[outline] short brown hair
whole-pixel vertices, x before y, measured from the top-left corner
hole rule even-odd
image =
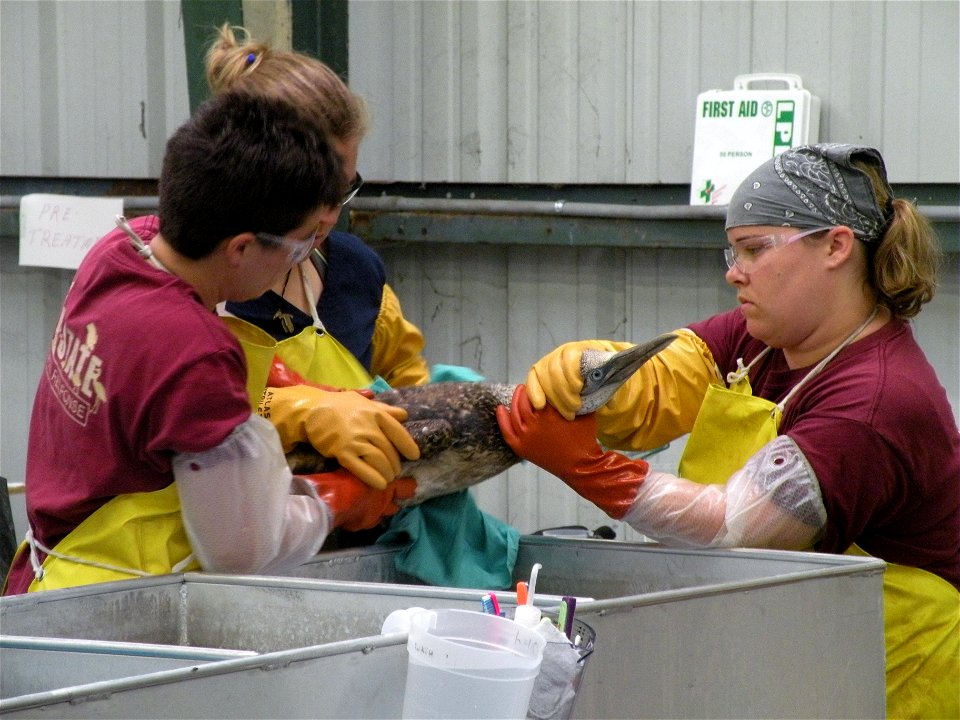
[[[158,185],[160,230],[165,239],[181,254],[195,260],[209,255],[223,239],[246,232],[266,232],[282,236],[305,222],[308,216],[320,208],[336,205],[345,190],[340,161],[320,127],[304,122],[299,112],[284,100],[230,90],[206,101],[168,140]]]

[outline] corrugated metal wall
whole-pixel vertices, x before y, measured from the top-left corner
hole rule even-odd
[[[807,89],[823,100],[820,139],[873,144],[884,152],[893,182],[956,182],[960,176],[958,80],[960,7],[954,0],[925,2],[836,0],[665,2],[590,0],[471,2],[368,0],[350,5],[350,85],[367,98],[374,112],[374,128],[361,154],[365,176],[383,180],[569,183],[689,183],[696,95],[711,88],[731,89],[736,75],[760,72],[799,73]]]
[[[885,152],[893,183],[958,182],[960,4],[953,0],[879,0],[666,1],[586,0],[422,1],[364,0],[350,2],[350,80],[371,105],[375,123],[362,155],[367,177],[378,180],[573,183],[689,183],[696,94],[711,88],[731,89],[735,75],[753,72],[799,73],[809,91],[823,100],[821,139],[873,143]],[[70,0],[18,0],[0,3],[1,126],[0,167],[4,175],[155,178],[166,137],[189,114],[182,24],[178,0]]]
[[[189,115],[184,34],[180,19],[180,2],[172,0],[150,0],[111,2],[102,0],[18,0],[0,3],[0,130],[0,171],[7,176],[157,178],[166,139]]]
[[[796,72],[823,102],[820,139],[868,142],[882,147],[895,183],[960,183],[957,2],[562,2],[401,2],[368,0],[350,3],[350,73],[352,86],[367,98],[373,112],[373,130],[361,151],[360,168],[365,177],[387,181],[648,184],[689,182],[696,94],[708,88],[730,88],[736,74],[760,71]],[[733,298],[723,281],[719,250],[514,245],[509,237],[477,237],[477,244],[412,243],[379,247],[405,311],[427,334],[429,361],[469,365],[494,380],[521,381],[530,362],[563,341],[591,337],[641,340],[732,305]],[[165,138],[189,112],[177,1],[0,2],[0,64],[2,71],[0,170],[7,175],[155,178]],[[26,427],[37,379],[71,272],[18,267],[15,241],[7,236],[0,245],[0,473],[12,480],[23,479]],[[522,466],[476,490],[480,505],[524,531],[560,524],[615,524],[549,476]],[[953,254],[938,299],[921,314],[916,329],[955,405],[960,409],[960,298],[957,254]],[[653,459],[656,467],[674,469],[680,448],[678,444]]]

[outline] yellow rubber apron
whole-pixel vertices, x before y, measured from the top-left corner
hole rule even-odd
[[[888,563],[884,575],[884,627],[885,631],[887,718],[960,718],[960,591],[942,577],[918,568]],[[846,554],[870,556],[855,544]]]
[[[357,389],[369,387],[375,380],[350,352],[326,330],[318,315],[312,290],[301,271],[305,295],[310,308],[313,324],[292,337],[279,341],[255,325],[231,315],[224,315],[222,319],[240,342],[246,356],[248,367],[248,380],[247,387],[252,407],[256,410],[275,356],[279,357],[285,365],[309,381],[343,389]]]
[[[120,495],[112,499],[89,516],[53,548],[47,548],[34,539],[30,531],[16,553],[30,553],[35,576],[27,592],[66,588],[91,584],[201,569],[193,556],[182,521],[176,483],[172,483],[160,491]],[[40,550],[48,555],[41,564],[38,559]]]
[[[729,388],[715,382],[709,386],[679,463],[679,476],[702,483],[725,483],[732,474],[741,468],[753,454],[777,436],[783,408],[770,401],[753,395],[749,379],[749,370],[770,351],[767,347],[745,368],[742,359],[738,359],[738,369],[726,375]]]
[[[194,559],[182,520],[176,482],[163,489],[152,492],[132,493],[116,496],[90,515],[53,548],[48,548],[35,539],[31,528],[16,554],[29,553],[35,577],[28,588],[28,592],[63,588],[199,569],[199,565]],[[169,272],[121,215],[116,217],[117,224],[127,235],[139,255],[159,269]],[[39,552],[47,553],[44,561],[39,560]]]
[[[943,718],[960,716],[960,592],[944,579],[921,569],[887,563],[883,581],[885,622],[887,714],[892,718]],[[703,483],[723,483],[763,446],[777,436],[785,405],[801,387],[822,371],[823,367],[856,338],[875,316],[875,311],[866,322],[817,365],[778,404],[753,396],[748,372],[771,348],[766,348],[747,367],[739,358],[737,370],[727,375],[728,388],[715,383],[708,389],[681,459],[679,473],[681,477]],[[868,555],[854,545],[848,553]]]

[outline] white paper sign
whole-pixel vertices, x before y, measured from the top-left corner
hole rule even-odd
[[[115,216],[123,212],[123,198],[98,198],[62,195],[29,194],[22,197],[20,207],[20,265],[25,265],[76,269],[90,248],[103,236],[116,227]]]

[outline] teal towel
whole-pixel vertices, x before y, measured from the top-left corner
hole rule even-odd
[[[469,491],[464,491],[428,500],[420,505],[402,510],[392,517],[388,530],[378,538],[377,543],[393,543],[405,545],[395,558],[395,566],[398,571],[434,586],[487,589],[511,589],[519,545],[520,531],[479,509]],[[431,368],[430,382],[483,382],[484,377],[469,367],[435,363]],[[379,384],[373,386],[380,392],[386,384],[378,377]]]
[[[430,376],[430,383],[443,382],[482,382],[485,378],[476,371],[469,367],[444,364],[435,364],[431,367]]]
[[[392,389],[390,385],[378,374],[367,388],[376,393],[384,392]]]
[[[402,510],[392,518],[389,528],[376,542],[406,544],[395,558],[395,567],[399,571],[434,586],[504,590],[512,588],[513,572],[517,558],[520,534],[518,530],[479,509],[468,490],[428,500],[420,505]]]

